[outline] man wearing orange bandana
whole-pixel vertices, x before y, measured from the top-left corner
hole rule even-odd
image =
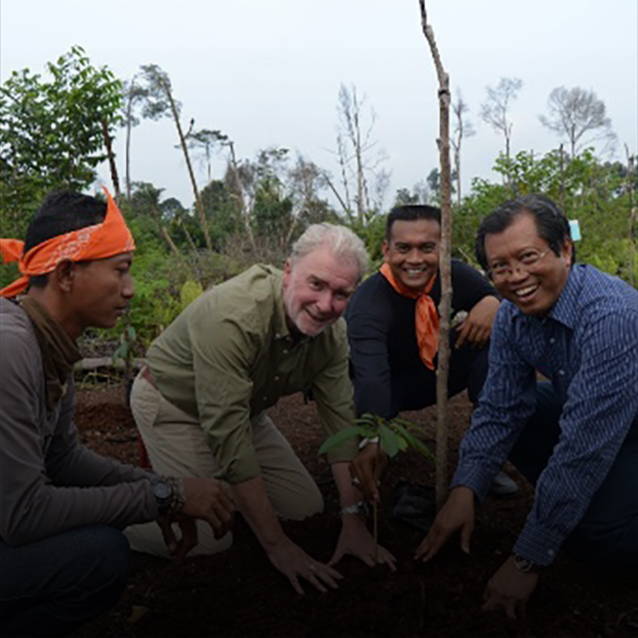
[[[391,419],[401,411],[420,409],[436,403],[436,375],[439,328],[438,304],[440,299],[439,254],[441,236],[440,209],[425,205],[407,205],[394,208],[388,216],[383,247],[384,262],[380,271],[363,282],[355,292],[346,313],[356,408],[359,415],[368,413]],[[487,348],[493,323],[499,304],[496,290],[478,271],[458,260],[452,260],[452,344],[448,390],[450,396],[467,389],[472,403],[476,403],[487,374]],[[494,492],[509,493],[516,491],[516,486],[506,475],[500,474],[494,486]]]
[[[87,327],[113,328],[135,292],[130,272],[134,240],[110,195],[107,203],[78,193],[64,192],[48,196],[29,226],[25,244],[16,240],[0,240],[3,264],[17,260],[22,276],[0,292],[0,597],[0,636],[63,636],[114,604],[126,585],[130,547],[121,530],[129,524],[158,520],[170,549],[180,558],[194,545],[195,518],[207,519],[219,537],[227,532],[233,517],[232,504],[216,479],[178,479],[160,476],[95,455],[78,443],[74,422],[75,396],[72,365],[81,358],[75,342]],[[183,535],[179,543],[172,534],[170,522],[178,516]]]

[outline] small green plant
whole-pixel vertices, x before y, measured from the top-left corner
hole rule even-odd
[[[396,417],[392,419],[386,419],[380,416],[366,413],[356,420],[354,425],[343,430],[329,437],[320,448],[319,453],[324,454],[343,443],[347,440],[356,437],[363,439],[379,441],[378,454],[384,452],[391,458],[395,457],[399,452],[404,452],[411,449],[425,457],[435,461],[435,456],[427,446],[412,433],[420,431],[420,427],[409,421]],[[377,505],[376,501],[373,505],[373,536],[378,553],[378,520]]]

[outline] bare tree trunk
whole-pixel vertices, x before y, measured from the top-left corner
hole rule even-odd
[[[351,222],[352,220],[352,207],[348,183],[347,166],[347,155],[342,136],[338,136],[337,140],[338,148],[338,155],[341,175],[341,179],[344,190],[345,200],[338,196],[333,186],[333,191],[338,197],[344,209],[347,213]]]
[[[460,149],[461,141],[459,140],[458,146],[455,147],[454,152],[454,159],[456,175],[457,189],[457,203],[460,208],[462,202],[461,187],[461,180],[460,157]]]
[[[437,380],[436,470],[436,500],[439,507],[443,504],[447,493],[448,483],[448,465],[447,461],[448,439],[448,420],[447,415],[450,348],[449,341],[452,290],[450,257],[451,249],[451,226],[452,222],[451,203],[451,181],[449,127],[449,112],[450,102],[449,77],[442,64],[432,28],[427,22],[425,0],[419,0],[423,33],[430,47],[439,82],[440,134],[438,141],[440,163],[441,207],[442,211],[440,260],[441,298],[439,306],[440,322],[440,335],[438,355]]]
[[[163,86],[168,99],[177,130],[192,186],[195,199],[195,205],[199,214],[200,222],[204,235],[207,248],[211,252],[213,252],[212,242],[210,236],[210,232],[203,205],[201,199],[192,167],[184,135],[182,129],[178,112],[169,86]]]
[[[114,155],[112,149],[112,139],[109,133],[107,121],[104,119],[101,121],[105,147],[107,152],[111,177],[115,193],[115,199],[119,207],[121,197],[119,183],[119,179]]]
[[[126,344],[126,349],[124,359],[124,369],[122,383],[122,400],[124,405],[127,406],[129,402],[129,390],[131,383],[132,372],[131,369],[131,328],[130,305],[128,305],[124,314],[125,324],[123,339]],[[112,139],[109,133],[107,120],[103,118],[101,122],[104,141],[108,158],[111,177],[115,193],[115,200],[119,207],[121,204],[121,197],[118,174],[112,147]]]
[[[186,237],[188,243],[196,258],[198,257],[198,250],[196,245],[181,216],[178,221]]]
[[[256,244],[252,230],[251,221],[247,212],[243,196],[243,189],[239,175],[239,171],[234,148],[234,143],[230,140],[228,144],[230,150],[231,164],[233,175],[235,181],[236,199],[239,204],[240,211],[253,253],[256,255],[257,251]]]
[[[130,114],[130,106],[129,111],[127,118],[126,135],[125,164],[125,171],[126,191],[127,201],[130,202],[131,198],[130,162],[131,131]]]
[[[560,176],[559,195],[559,205],[564,214],[568,214],[565,208],[565,183],[564,148],[561,142],[559,149],[559,172]]]
[[[326,183],[339,202],[350,223],[353,221],[352,212],[337,190],[332,181],[328,176],[325,176]]]
[[[356,89],[353,88],[353,102],[354,106],[353,121],[354,125],[353,136],[353,140],[356,157],[357,183],[357,213],[359,222],[363,227],[364,223],[364,211],[365,207],[364,196],[364,180],[361,142],[361,135],[359,121],[359,116]]]

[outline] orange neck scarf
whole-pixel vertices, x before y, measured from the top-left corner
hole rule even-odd
[[[0,250],[4,263],[17,262],[22,276],[0,291],[1,297],[13,297],[24,292],[28,288],[29,277],[51,273],[62,260],[70,260],[74,262],[103,259],[134,250],[135,246],[133,238],[119,210],[106,188],[104,188],[107,198],[107,212],[103,222],[51,238],[32,248],[23,255],[24,243],[14,239],[0,239]]]
[[[434,359],[438,350],[439,340],[439,319],[435,305],[429,294],[433,287],[436,277],[433,276],[423,290],[416,291],[405,286],[393,276],[390,266],[385,262],[381,267],[380,271],[397,293],[406,297],[416,299],[415,316],[415,329],[418,347],[421,358],[428,369],[434,370]]]

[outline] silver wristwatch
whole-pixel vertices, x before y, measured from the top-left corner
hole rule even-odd
[[[154,497],[155,497],[159,515],[161,517],[168,515],[171,509],[173,493],[173,489],[170,483],[163,476],[153,476],[151,479],[151,484]]]

